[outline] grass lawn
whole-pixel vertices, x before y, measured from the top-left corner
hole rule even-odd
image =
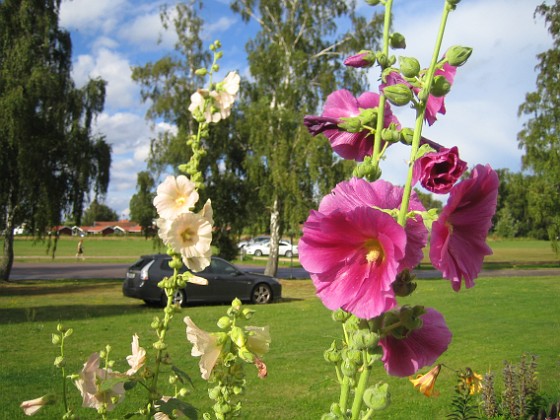
[[[151,354],[150,345],[156,339],[148,324],[161,311],[122,296],[120,280],[60,280],[56,281],[23,281],[0,287],[0,385],[0,403],[4,419],[24,418],[18,406],[21,401],[43,395],[59,386],[52,361],[56,355],[50,338],[59,321],[76,331],[66,344],[67,372],[78,372],[90,353],[111,344],[117,371],[127,370],[125,356],[129,354],[132,334],[138,333],[141,345]],[[460,369],[468,366],[478,372],[493,370],[500,379],[504,360],[517,362],[523,353],[538,354],[538,368],[543,394],[551,401],[560,399],[560,279],[549,277],[480,278],[475,288],[455,293],[445,280],[421,280],[416,293],[402,302],[423,304],[434,307],[443,313],[454,336],[451,346],[439,360],[452,368]],[[338,325],[330,320],[330,313],[314,295],[313,285],[307,280],[283,281],[285,299],[281,303],[254,307],[257,311],[250,324],[270,326],[272,341],[270,353],[265,357],[269,374],[265,380],[258,380],[253,366],[247,366],[248,390],[244,400],[243,419],[318,419],[338,397],[338,388],[333,370],[323,359],[322,353],[340,333]],[[437,386],[441,393],[439,398],[429,399],[414,391],[407,379],[388,377],[380,367],[375,371],[373,382],[383,380],[390,384],[393,404],[376,418],[389,419],[444,419],[450,406],[455,378],[450,370],[442,370]],[[186,340],[183,316],[189,314],[202,329],[216,330],[215,321],[227,310],[225,305],[187,307],[175,318],[168,337],[174,362],[193,377],[195,388],[188,401],[207,411],[206,384],[200,378],[196,359],[190,357],[190,345]],[[138,386],[112,414],[111,418],[121,418],[145,395]],[[59,411],[47,406],[37,418],[57,418]],[[73,406],[80,406],[79,394],[72,385],[71,392]],[[80,418],[93,418],[94,412],[79,408]]]

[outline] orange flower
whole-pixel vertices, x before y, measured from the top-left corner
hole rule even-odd
[[[465,378],[465,383],[468,387],[471,395],[479,393],[482,389],[482,379],[483,379],[482,375],[478,374],[474,372],[469,368],[467,368]]]
[[[434,390],[435,383],[441,369],[442,364],[438,364],[427,373],[423,375],[419,375],[414,379],[410,378],[410,380],[414,386],[416,388],[423,394],[428,397],[432,396],[438,396],[439,392]]]

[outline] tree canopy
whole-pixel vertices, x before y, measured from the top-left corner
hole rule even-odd
[[[560,175],[560,36],[560,0],[557,0],[551,4],[544,3],[536,8],[535,16],[543,16],[549,32],[552,37],[553,44],[552,48],[539,54],[536,69],[538,73],[536,81],[536,91],[528,93],[523,104],[519,108],[519,114],[529,117],[518,135],[519,146],[524,150],[523,163],[523,168],[530,171],[535,177],[534,182],[538,185],[531,190],[532,196],[529,202],[529,213],[539,219],[539,223],[545,226],[546,231],[554,246],[560,234]]]
[[[71,214],[79,221],[85,199],[93,185],[97,194],[105,194],[108,185],[111,149],[102,138],[92,138],[91,125],[96,115],[103,109],[105,96],[105,82],[99,79],[90,81],[84,88],[76,88],[71,77],[71,60],[72,46],[69,33],[58,26],[59,0],[4,0],[0,5],[0,207],[2,214],[1,228],[4,232],[4,247],[0,270],[0,279],[8,280],[13,261],[13,227],[25,223],[35,235],[43,235],[54,225],[59,225],[63,214]]]

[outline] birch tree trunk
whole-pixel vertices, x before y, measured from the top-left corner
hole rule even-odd
[[[271,276],[276,276],[278,267],[279,248],[280,232],[280,206],[277,194],[274,198],[273,205],[271,209],[270,226],[271,239],[270,240],[270,248],[269,255],[267,263],[264,274]]]

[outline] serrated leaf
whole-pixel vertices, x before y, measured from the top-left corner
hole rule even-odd
[[[179,380],[183,383],[188,382],[193,388],[194,390],[194,384],[192,380],[188,374],[174,365],[172,365],[171,370],[178,376]]]

